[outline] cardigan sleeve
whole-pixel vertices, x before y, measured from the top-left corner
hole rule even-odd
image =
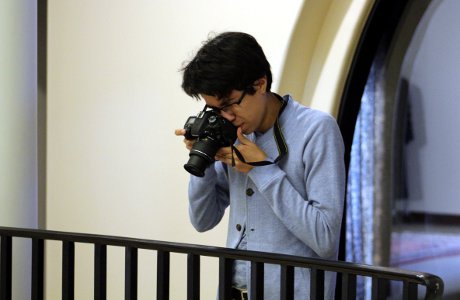
[[[205,172],[205,176],[201,178],[191,175],[189,183],[189,214],[191,222],[197,231],[202,232],[212,229],[221,221],[226,209],[229,204],[229,196],[227,172],[222,163],[216,162],[208,167]]]

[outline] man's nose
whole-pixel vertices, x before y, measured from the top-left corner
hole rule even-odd
[[[222,110],[221,112],[221,116],[225,118],[226,119],[231,122],[235,119],[235,115],[230,111],[227,112]]]

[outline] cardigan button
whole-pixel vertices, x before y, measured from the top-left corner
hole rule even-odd
[[[242,227],[241,224],[237,224],[236,227],[237,231],[241,231]]]
[[[249,187],[246,191],[246,195],[248,196],[252,196],[254,194],[254,190],[250,188]]]

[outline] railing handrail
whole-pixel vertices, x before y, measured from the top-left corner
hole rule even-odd
[[[391,267],[374,266],[349,262],[304,257],[275,253],[233,249],[229,248],[153,240],[127,237],[103,235],[97,234],[81,233],[47,230],[24,228],[4,227],[0,226],[0,236],[6,236],[44,240],[55,240],[79,243],[88,243],[97,245],[118,246],[178,253],[189,254],[212,257],[223,257],[228,259],[243,260],[260,263],[272,263],[282,265],[287,265],[295,267],[314,268],[328,271],[373,277],[374,276],[390,280],[406,281],[408,282],[426,286],[427,290],[426,294],[428,299],[434,299],[443,293],[443,282],[441,278],[430,273],[410,271]]]

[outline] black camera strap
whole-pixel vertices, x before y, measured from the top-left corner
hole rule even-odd
[[[274,130],[274,136],[275,140],[278,150],[279,154],[277,158],[273,162],[269,161],[247,162],[246,161],[240,151],[232,144],[232,166],[235,167],[235,161],[233,153],[235,153],[239,160],[247,164],[254,166],[263,166],[268,165],[275,164],[283,158],[288,152],[288,148],[283,135],[281,128],[279,124],[279,118],[282,113],[287,105],[287,101],[285,101],[282,97],[277,94],[274,94],[282,104],[275,122],[273,130]]]

